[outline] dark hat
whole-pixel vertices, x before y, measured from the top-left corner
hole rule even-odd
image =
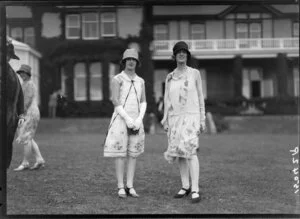
[[[173,48],[173,53],[174,57],[180,50],[184,50],[188,53],[189,57],[191,55],[189,49],[188,50],[188,46],[184,41],[180,41],[176,43]]]
[[[31,67],[29,65],[23,64],[22,64],[20,68],[17,72],[19,74],[23,72],[29,75],[30,77],[31,75]]]
[[[21,60],[19,58],[15,53],[14,47],[12,43],[10,42],[12,41],[8,41],[7,46],[7,54],[11,56],[12,60],[13,59]]]

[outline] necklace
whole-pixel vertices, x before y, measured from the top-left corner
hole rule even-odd
[[[174,76],[178,78],[182,77],[185,73],[187,69],[187,66],[183,67],[183,68],[179,70],[177,67],[174,72]]]

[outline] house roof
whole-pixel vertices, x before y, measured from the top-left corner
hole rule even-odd
[[[39,52],[29,46],[29,45],[22,42],[16,40],[8,36],[7,35],[7,40],[10,40],[14,46],[14,47],[16,50],[27,51],[31,53],[39,58],[43,57],[42,56]]]

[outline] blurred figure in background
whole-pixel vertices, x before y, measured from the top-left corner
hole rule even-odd
[[[34,170],[45,166],[45,162],[40,152],[39,148],[37,144],[33,138],[36,132],[37,127],[40,119],[40,114],[37,101],[37,90],[34,83],[31,79],[31,67],[27,65],[21,65],[20,69],[16,72],[20,75],[24,82],[23,81],[22,87],[24,95],[24,117],[25,121],[19,124],[18,130],[18,134],[16,139],[16,143],[24,145],[24,155],[22,163],[18,167],[13,170],[17,171],[21,171],[29,168],[29,160],[30,156],[33,152],[36,161],[34,165],[30,169]]]
[[[54,118],[56,117],[57,103],[58,96],[59,94],[60,96],[59,91],[53,91],[53,93],[49,96],[48,109],[48,114],[50,118]]]

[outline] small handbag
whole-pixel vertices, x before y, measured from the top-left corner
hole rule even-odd
[[[135,87],[133,83],[135,82],[132,79],[131,84],[131,85],[128,92],[127,97],[126,95],[125,101],[123,105],[123,109],[124,108],[129,95],[130,91],[133,85],[135,91],[138,104],[138,112],[140,112],[139,106],[139,102],[137,92]],[[130,135],[138,135],[139,133],[139,129],[137,130],[132,129],[134,128],[130,128],[126,126],[127,128],[127,134]],[[103,145],[105,144],[108,133],[113,123],[119,114],[117,114],[112,121],[107,131],[104,141]]]

